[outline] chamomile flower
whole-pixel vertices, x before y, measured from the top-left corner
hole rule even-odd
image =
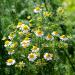
[[[64,13],[64,9],[61,7],[60,6],[57,10],[58,15],[59,14],[63,14]]]
[[[48,34],[45,38],[47,40],[52,40],[50,41],[54,40],[54,37],[52,35]]]
[[[59,33],[57,31],[53,31],[52,34],[54,36],[59,36]]]
[[[14,54],[15,51],[13,50],[8,50],[8,54],[10,55]]]
[[[29,38],[25,38],[21,43],[22,47],[25,48],[29,46],[30,44],[30,39]]]
[[[38,37],[42,37],[44,35],[43,31],[39,30],[37,30],[36,32],[35,30],[35,35]]]
[[[17,33],[21,36],[23,36],[24,33],[21,31],[20,31]]]
[[[53,54],[47,53],[44,54],[44,59],[48,61],[51,60],[52,60]]]
[[[38,52],[39,50],[40,49],[36,46],[33,46],[32,50],[31,48],[32,52]]]
[[[13,65],[17,62],[13,59],[8,59],[6,62],[6,63],[8,66]]]
[[[21,27],[21,29],[24,33],[28,33],[28,32],[30,29],[28,25],[25,25]]]
[[[11,41],[15,36],[15,34],[14,33],[10,33],[8,37]]]
[[[21,28],[24,24],[22,22],[18,22],[17,28]]]
[[[5,45],[4,46],[6,47],[11,45],[12,43],[12,42],[7,40],[6,42],[5,40]]]
[[[35,59],[36,61],[37,55],[34,53],[30,53],[28,56],[29,61],[32,61],[32,63]]]
[[[38,6],[34,8],[34,13],[40,13],[42,9]]]
[[[61,35],[60,38],[63,42],[64,41],[68,40],[68,39],[65,35]]]

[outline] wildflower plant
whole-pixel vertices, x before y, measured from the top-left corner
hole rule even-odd
[[[49,4],[46,0],[39,1],[31,0],[28,5],[31,7],[27,8],[28,15],[22,16],[25,18],[23,19],[19,18],[19,16],[17,16],[18,18],[18,22],[13,25],[11,25],[11,29],[7,28],[9,29],[9,33],[7,30],[8,33],[4,34],[4,36],[2,40],[6,41],[5,42],[4,46],[6,50],[8,55],[8,59],[5,61],[6,65],[5,70],[6,75],[8,74],[15,75],[48,75],[62,75],[60,74],[68,75],[69,71],[67,73],[67,68],[66,68],[69,64],[69,66],[68,70],[74,70],[74,69],[69,57],[68,56],[69,40],[73,39],[68,36],[72,35],[69,33],[68,35],[66,31],[65,32],[66,28],[63,30],[63,27],[64,26],[66,26],[65,23],[65,11],[64,7],[60,6],[60,8],[58,5],[56,9],[54,9],[52,4],[49,0]],[[61,70],[60,71],[60,72],[57,71]],[[63,25],[62,27],[62,23]],[[69,63],[68,61],[69,59]],[[62,71],[63,69],[63,73]]]

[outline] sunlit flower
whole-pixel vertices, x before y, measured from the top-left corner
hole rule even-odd
[[[8,54],[10,55],[14,54],[15,51],[13,50],[8,50]]]
[[[21,31],[17,33],[20,35],[21,37],[24,33]]]
[[[4,46],[6,47],[11,45],[12,43],[12,42],[7,40],[6,42],[5,40],[5,45]]]
[[[58,15],[59,14],[63,14],[64,13],[64,9],[61,7],[60,6],[57,10]]]
[[[29,38],[25,38],[21,43],[22,47],[25,48],[29,46],[30,44],[30,39]]]
[[[59,36],[59,33],[57,31],[53,31],[52,34],[54,36]]]
[[[46,61],[52,60],[53,54],[49,53],[45,53],[44,55],[44,59],[48,60]]]
[[[37,6],[36,8],[35,6],[34,13],[40,13],[42,9],[41,8]]]
[[[18,22],[17,28],[21,28],[24,24],[22,22]]]
[[[45,38],[47,40],[54,40],[54,37],[52,35],[48,34]]]
[[[31,48],[32,52],[38,52],[39,50],[40,49],[36,46],[33,46],[32,50]]]
[[[21,29],[24,33],[28,33],[28,32],[30,29],[28,25],[25,25],[21,27]]]
[[[43,31],[39,30],[35,31],[36,36],[38,37],[42,37],[44,35]]]
[[[30,53],[28,56],[29,61],[32,61],[32,63],[35,59],[36,61],[37,55],[34,53]]]
[[[14,33],[10,33],[8,37],[11,41],[15,36],[15,34]]]
[[[13,65],[17,62],[13,59],[8,59],[6,62],[6,63],[8,66]]]
[[[60,38],[63,42],[64,41],[68,40],[68,39],[65,35],[61,35]]]

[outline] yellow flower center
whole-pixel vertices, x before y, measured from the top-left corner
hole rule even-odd
[[[43,32],[41,31],[37,31],[38,36],[39,35],[43,34]]]
[[[51,56],[47,53],[46,52],[46,57],[49,58]]]
[[[59,33],[56,31],[52,32],[56,35]]]
[[[8,59],[7,61],[8,63],[12,63],[13,61],[13,59]]]
[[[48,33],[47,38],[51,38],[53,37],[49,34]]]
[[[5,44],[8,45],[10,41],[6,41]]]
[[[30,54],[30,58],[34,58],[34,54]]]
[[[65,35],[63,35],[59,37],[64,38],[65,38]]]
[[[46,57],[49,58],[49,57],[53,57],[53,54],[46,53]]]
[[[40,7],[38,7],[34,8],[38,11],[40,10]]]
[[[23,27],[24,30],[28,30],[28,26],[26,25],[24,26]]]
[[[33,46],[33,48],[31,49],[36,50],[37,48],[37,46]]]

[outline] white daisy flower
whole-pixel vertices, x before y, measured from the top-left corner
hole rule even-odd
[[[28,25],[24,25],[24,27],[23,25],[21,29],[24,33],[28,33],[28,32],[30,29]]]
[[[17,62],[13,59],[8,59],[6,62],[6,63],[8,66],[13,65]]]
[[[11,40],[15,37],[14,33],[12,33],[7,37]]]
[[[29,61],[32,61],[32,63],[35,59],[36,61],[37,55],[34,53],[30,53],[28,56]]]
[[[63,42],[64,41],[68,40],[68,39],[65,35],[61,35],[60,38]]]
[[[30,39],[29,38],[25,38],[21,43],[21,44],[23,47],[24,48],[28,47],[30,44]]]
[[[47,40],[52,40],[50,41],[54,40],[54,37],[52,35],[48,34],[45,38]]]
[[[40,49],[36,46],[33,46],[32,50],[31,48],[32,52],[38,52],[39,50]]]
[[[39,30],[37,30],[36,32],[35,30],[35,35],[38,37],[42,37],[44,35],[43,31]]]
[[[8,53],[10,55],[14,54],[15,51],[13,50],[9,50]]]
[[[57,31],[53,31],[52,34],[54,36],[60,36],[58,32]]]
[[[39,13],[43,10],[39,7],[36,7],[34,10],[34,13]]]
[[[47,53],[44,54],[44,59],[48,60],[46,61],[52,60],[53,54]]]
[[[19,22],[17,26],[17,28],[18,28],[22,29],[20,28],[25,25],[26,24],[24,24],[21,22]]]
[[[7,40],[6,42],[5,40],[5,45],[4,46],[6,47],[11,45],[12,43],[12,42]]]

